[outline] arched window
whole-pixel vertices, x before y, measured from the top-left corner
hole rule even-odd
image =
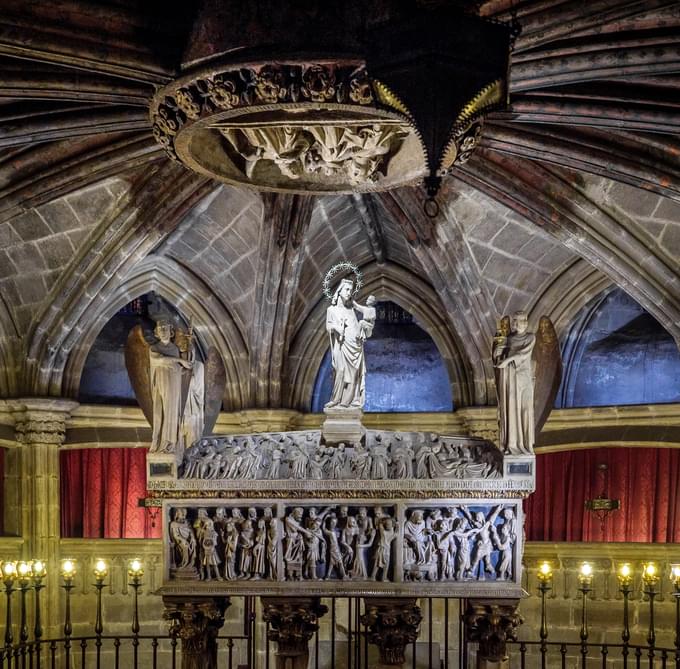
[[[136,405],[136,399],[128,377],[125,362],[125,348],[128,336],[133,327],[140,324],[148,341],[153,341],[153,332],[156,320],[161,319],[169,320],[174,324],[184,324],[183,319],[172,305],[152,292],[143,295],[129,303],[110,319],[100,332],[88,354],[81,377],[79,391],[79,401],[86,403]]]
[[[564,377],[557,401],[557,408],[658,403],[680,401],[680,353],[674,340],[655,319],[621,289],[614,289],[597,298],[583,309],[572,326],[563,346]]]
[[[429,412],[452,411],[453,404],[450,380],[443,360],[433,340],[408,312],[391,301],[378,304],[376,323],[372,337],[365,342],[366,373],[366,404],[364,410],[372,412]],[[330,351],[326,351],[315,382],[311,410],[321,413],[332,392],[332,375]]]

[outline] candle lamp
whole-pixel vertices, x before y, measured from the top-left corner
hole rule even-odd
[[[24,561],[19,561],[16,567],[18,583],[19,583],[20,599],[20,642],[25,645],[28,640],[28,631],[26,609],[26,595],[31,583],[32,577],[31,563]]]
[[[47,572],[47,564],[45,560],[37,559],[31,562],[31,570],[34,592],[35,590],[35,612],[34,635],[36,642],[37,666],[40,667],[40,657],[41,649],[40,640],[42,636],[41,610],[40,607],[40,590],[45,587],[42,581],[46,578]]]
[[[617,570],[617,578],[619,583],[620,591],[623,596],[623,625],[622,634],[623,648],[622,652],[625,660],[628,654],[628,644],[630,639],[629,618],[629,598],[632,591],[633,571],[629,563],[621,563]]]
[[[649,606],[650,606],[649,627],[647,637],[647,642],[650,649],[650,653],[655,644],[654,600],[657,593],[655,587],[659,580],[659,571],[655,563],[649,562],[643,566],[642,578],[644,586],[644,594],[648,596]]]
[[[2,573],[2,577],[5,587],[6,601],[6,612],[5,635],[4,639],[9,658],[10,656],[13,640],[11,608],[11,598],[14,591],[14,585],[17,575],[17,567],[16,562],[10,561],[4,561],[0,563],[0,568]]]
[[[582,667],[586,668],[588,650],[587,645],[588,635],[587,596],[591,589],[593,574],[592,566],[587,562],[583,562],[580,567],[578,579],[579,583],[579,590],[582,595],[582,605],[581,626],[580,635],[581,643]]]
[[[539,591],[541,595],[541,622],[539,635],[540,639],[541,665],[542,669],[546,668],[547,642],[548,634],[546,608],[546,595],[551,589],[551,581],[553,572],[551,563],[548,561],[544,561],[538,566],[537,575],[539,582]]]
[[[144,573],[143,564],[140,559],[136,558],[129,561],[128,570],[128,574],[131,579],[130,585],[133,589],[133,617],[132,621],[133,645],[133,660],[134,666],[137,666],[139,641],[138,637],[140,629],[138,611],[138,592],[141,585],[141,578]]]
[[[676,657],[680,657],[680,564],[671,564],[671,570],[670,577],[674,587],[674,591],[673,594],[675,599],[676,617],[675,643],[676,651]]]
[[[108,574],[108,565],[106,561],[102,559],[97,559],[94,566],[93,571],[95,577],[96,599],[96,614],[95,629],[96,639],[95,643],[96,649],[96,668],[100,669],[101,663],[101,650],[102,642],[101,637],[103,630],[102,601],[101,601],[104,582]]]
[[[71,591],[74,588],[73,581],[76,574],[76,565],[74,559],[64,559],[61,563],[61,575],[64,582],[62,586],[66,593],[64,628],[63,627],[64,635],[65,665],[70,667],[70,656],[72,628],[70,603]]]

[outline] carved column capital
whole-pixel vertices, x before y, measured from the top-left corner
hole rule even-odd
[[[489,663],[504,663],[508,658],[506,646],[507,641],[516,640],[517,629],[523,622],[523,618],[517,611],[519,600],[512,599],[506,600],[478,600],[470,599],[464,616],[464,620],[467,630],[468,640],[479,643],[478,666],[489,666]]]
[[[361,622],[367,626],[369,633],[368,640],[378,646],[381,663],[385,665],[402,665],[405,660],[404,654],[407,644],[413,643],[417,639],[419,632],[419,626],[422,619],[420,608],[416,604],[416,598],[365,598],[366,613],[361,617]]]
[[[229,597],[202,598],[178,597],[163,597],[165,607],[164,618],[170,622],[170,635],[182,640],[182,669],[215,669],[217,665],[217,651],[216,638],[224,622],[224,614],[230,603]]]
[[[53,398],[27,398],[17,400],[11,404],[11,410],[14,418],[16,438],[17,442],[24,444],[46,444],[60,446],[64,443],[66,431],[66,422],[70,416],[71,412],[80,405],[75,401]]]
[[[308,643],[312,636],[318,629],[318,619],[327,612],[328,608],[320,603],[320,597],[262,597],[263,615],[263,620],[269,623],[268,638],[278,643],[277,666],[290,666],[285,663],[290,659],[294,668],[307,666],[308,650]]]

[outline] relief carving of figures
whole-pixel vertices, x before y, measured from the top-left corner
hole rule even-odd
[[[187,509],[180,507],[175,509],[173,521],[171,521],[169,529],[169,534],[174,546],[174,558],[173,562],[176,568],[181,569],[185,569],[193,564],[196,558],[196,539],[193,531],[187,520]]]
[[[170,578],[211,580],[215,579],[240,580],[303,581],[325,580],[394,581],[394,554],[399,555],[403,569],[397,581],[513,581],[517,579],[516,549],[518,530],[516,508],[508,505],[462,505],[445,508],[433,507],[404,508],[403,521],[396,518],[395,508],[371,504],[362,506],[332,505],[325,508],[279,505],[276,513],[272,507],[218,507],[213,512],[204,507],[190,509],[179,507],[172,509],[167,531],[172,551]]]
[[[368,431],[364,440],[348,445],[342,442],[335,446],[322,444],[320,432],[309,431],[273,434],[241,435],[202,438],[186,450],[179,477],[211,480],[304,479],[318,481],[356,478],[364,480],[406,480],[414,477],[426,479],[487,479],[502,477],[503,461],[501,452],[490,442],[464,437],[443,437],[435,434]]]

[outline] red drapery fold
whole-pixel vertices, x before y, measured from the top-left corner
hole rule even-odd
[[[160,526],[158,522],[152,528],[152,520],[145,508],[139,506],[139,500],[146,497],[146,449],[127,448],[63,450],[60,456],[61,515],[61,537],[106,538],[160,538]]]
[[[671,543],[680,542],[680,450],[655,448],[600,448],[537,455],[537,491],[525,503],[527,541],[586,542],[642,542]],[[602,493],[602,481],[596,468],[600,463],[608,465],[607,497],[620,500],[622,508],[609,514],[603,534],[599,519],[584,508],[585,501],[596,497]]]

